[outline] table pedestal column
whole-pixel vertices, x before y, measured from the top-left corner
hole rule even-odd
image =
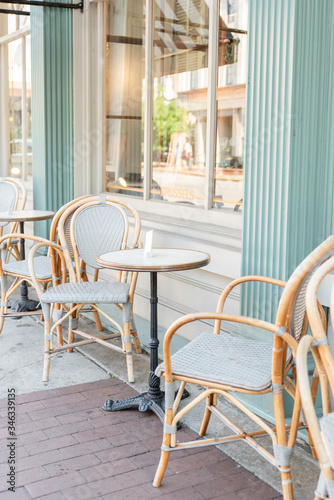
[[[22,281],[20,288],[20,300],[10,301],[8,307],[13,311],[17,312],[21,312],[36,311],[40,309],[40,302],[35,300],[30,300],[28,296],[28,289],[26,281]],[[25,239],[21,237],[20,242],[20,257],[21,261],[25,261]],[[24,221],[20,221],[20,234],[24,234]],[[13,319],[19,319],[21,316],[12,316]]]
[[[159,418],[163,423],[165,418],[164,407],[164,398],[165,394],[160,390],[160,378],[155,375],[155,371],[158,364],[158,349],[159,345],[158,332],[158,301],[157,278],[157,272],[151,272],[150,275],[151,281],[150,292],[151,296],[150,300],[151,306],[150,346],[150,371],[148,379],[148,391],[120,401],[113,401],[109,398],[102,406],[103,410],[110,411],[125,410],[131,408],[138,408],[138,410],[144,412],[151,409]]]

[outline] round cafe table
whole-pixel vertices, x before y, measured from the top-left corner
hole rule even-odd
[[[97,259],[97,263],[104,267],[119,271],[146,272],[150,272],[150,302],[151,306],[150,317],[150,368],[148,385],[149,385],[148,391],[128,399],[117,401],[107,400],[102,407],[105,411],[114,411],[132,408],[137,408],[142,412],[151,410],[164,422],[164,393],[160,388],[160,378],[155,375],[155,371],[158,365],[158,350],[159,342],[157,333],[158,329],[157,308],[158,303],[157,284],[157,276],[158,272],[165,272],[189,270],[202,267],[206,265],[210,262],[210,255],[206,253],[199,251],[185,249],[167,248],[153,248],[150,254],[146,254],[144,249],[134,249],[111,252],[100,255]]]
[[[24,226],[25,222],[41,221],[53,218],[55,213],[53,211],[35,210],[23,210],[21,211],[8,211],[0,212],[0,222],[19,222],[20,228],[20,234],[24,234]],[[35,301],[29,300],[28,295],[27,285],[25,281],[23,281],[20,288],[21,296],[20,301],[16,301],[15,306],[11,308],[20,311],[33,311],[38,308],[39,302]],[[20,238],[20,259],[25,261],[25,238]]]

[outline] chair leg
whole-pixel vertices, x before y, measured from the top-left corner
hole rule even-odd
[[[206,407],[201,427],[199,433],[200,436],[205,436],[210,419],[212,414],[209,408],[208,407],[212,405],[216,407],[217,401],[217,394],[210,394],[206,399]]]
[[[75,312],[70,316],[69,320],[68,339],[68,344],[72,344],[74,340],[74,334],[73,330],[77,328],[78,318],[76,314],[76,312]],[[73,348],[69,348],[67,351],[70,353],[73,353]],[[74,305],[75,304],[71,304],[71,309]]]
[[[142,352],[141,346],[137,332],[135,322],[132,315],[131,316],[130,325],[132,340],[133,338],[133,343],[135,348],[135,352],[138,354],[141,354]]]
[[[50,362],[51,355],[48,351],[52,350],[52,342],[50,339],[50,324],[51,324],[50,320],[46,320],[44,324],[45,326],[45,338],[44,342],[45,350],[44,357],[43,378],[43,382],[48,382],[49,378]]]
[[[124,336],[122,339],[123,343],[123,347],[125,351],[126,355],[126,360],[128,376],[128,380],[130,383],[134,382],[134,372],[133,365],[132,346],[131,341],[130,326],[130,322],[126,322],[124,323],[123,324]]]
[[[103,330],[102,322],[101,321],[98,311],[93,311],[94,320],[96,324],[97,330],[98,332],[102,332]]]
[[[3,306],[2,304],[6,303],[6,292],[2,292],[1,295],[1,300],[0,315],[1,313],[0,322],[0,334],[1,334],[4,323],[5,318],[4,315],[5,315],[7,311],[7,307]]]
[[[277,437],[278,445],[288,448],[287,443],[287,439],[285,421],[285,417],[283,401],[283,388],[282,391],[276,394],[273,394],[274,407],[275,417],[277,432]],[[290,464],[288,465],[280,466],[282,486],[283,496],[284,500],[293,500],[294,498],[292,481],[291,477],[291,473]]]
[[[155,475],[153,483],[153,487],[160,487],[168,464],[170,453],[169,451],[161,451],[160,462],[159,460],[158,468]],[[165,418],[165,422],[168,426],[172,424],[173,414],[173,409],[166,409]],[[163,437],[163,446],[169,447],[171,443],[171,435],[164,432]]]

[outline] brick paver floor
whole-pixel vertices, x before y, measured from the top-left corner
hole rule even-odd
[[[11,499],[15,500],[40,498],[52,500],[84,500],[100,498],[105,500],[146,499],[156,498],[177,500],[217,498],[227,500],[266,500],[282,498],[280,494],[214,447],[172,453],[162,486],[158,489],[152,487],[152,482],[159,459],[162,436],[161,424],[155,415],[131,410],[114,413],[104,413],[100,406],[106,398],[121,399],[135,394],[131,387],[114,378],[96,382],[24,395],[16,398],[16,440],[9,439],[7,400],[0,400],[0,500]],[[12,450],[15,455],[15,472],[16,494],[8,490],[9,457]],[[186,428],[178,433],[178,439],[197,438],[196,434]]]

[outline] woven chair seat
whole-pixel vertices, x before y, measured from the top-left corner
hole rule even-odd
[[[34,266],[35,272],[37,279],[52,279],[52,275],[51,258],[44,256],[40,256],[35,258],[34,259]],[[11,262],[3,266],[4,273],[9,273],[18,274],[29,277],[30,273],[28,263],[28,259],[16,262]]]
[[[330,455],[332,463],[333,461],[334,463],[334,413],[330,413],[330,414],[323,416],[320,420],[320,426],[326,445],[327,450]]]
[[[16,245],[20,243],[20,242],[19,238],[12,238],[10,241],[10,245],[13,246],[11,245]],[[7,240],[3,241],[0,245],[0,249],[5,249],[7,247],[8,243],[9,240]]]
[[[271,386],[272,364],[272,344],[259,341],[209,333],[203,333],[171,356],[172,363],[172,374],[199,379],[249,390],[263,390]],[[160,377],[164,371],[164,362],[157,367],[156,374]]]
[[[130,284],[125,283],[105,282],[77,282],[73,283],[65,283],[50,289],[42,295],[41,303],[76,303],[80,304],[85,303],[116,303],[118,304],[127,303],[130,288]]]

